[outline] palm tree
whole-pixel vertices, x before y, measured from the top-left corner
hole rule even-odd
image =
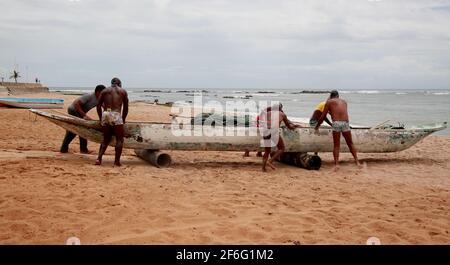
[[[14,70],[13,73],[13,75],[11,75],[10,79],[14,79],[15,81],[15,83],[17,83],[17,79],[20,77],[22,76],[20,76],[18,71]]]

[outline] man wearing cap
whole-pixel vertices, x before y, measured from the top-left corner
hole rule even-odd
[[[102,157],[106,150],[110,142],[113,135],[116,137],[115,156],[115,160],[114,165],[121,166],[120,159],[123,147],[124,137],[124,125],[128,112],[128,97],[127,93],[123,88],[119,78],[113,78],[111,82],[111,86],[103,90],[99,98],[99,103],[97,106],[97,112],[102,126],[103,136],[103,140],[100,148],[98,157],[95,164],[100,166],[102,162]]]

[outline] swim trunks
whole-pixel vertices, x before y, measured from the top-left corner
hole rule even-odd
[[[104,126],[110,125],[109,126],[123,125],[123,122],[122,117],[120,112],[114,111],[104,111],[102,115],[101,125]]]
[[[280,136],[279,127],[269,128],[271,129],[259,127],[262,138],[260,142],[261,147],[273,147],[277,146],[279,139]]]
[[[349,122],[345,121],[333,121],[332,126],[332,130],[335,132],[343,132],[350,131],[350,129]]]
[[[317,125],[318,121],[318,120],[311,119],[309,122],[311,128],[312,127],[313,128]]]

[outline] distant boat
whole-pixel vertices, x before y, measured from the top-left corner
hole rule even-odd
[[[58,99],[36,98],[16,98],[8,97],[6,98],[0,98],[0,106],[12,107],[14,108],[37,109],[59,109],[63,108],[64,100],[62,99]]]

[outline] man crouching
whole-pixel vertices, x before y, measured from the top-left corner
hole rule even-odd
[[[98,115],[101,122],[103,134],[103,141],[100,147],[98,158],[95,164],[100,166],[102,162],[102,157],[106,150],[113,135],[116,137],[115,156],[115,160],[114,165],[121,166],[120,159],[123,147],[124,137],[124,125],[128,112],[128,96],[126,91],[122,87],[121,81],[117,78],[113,78],[111,82],[111,87],[104,89],[101,93],[98,101],[97,110]],[[123,105],[123,111],[121,110]]]

